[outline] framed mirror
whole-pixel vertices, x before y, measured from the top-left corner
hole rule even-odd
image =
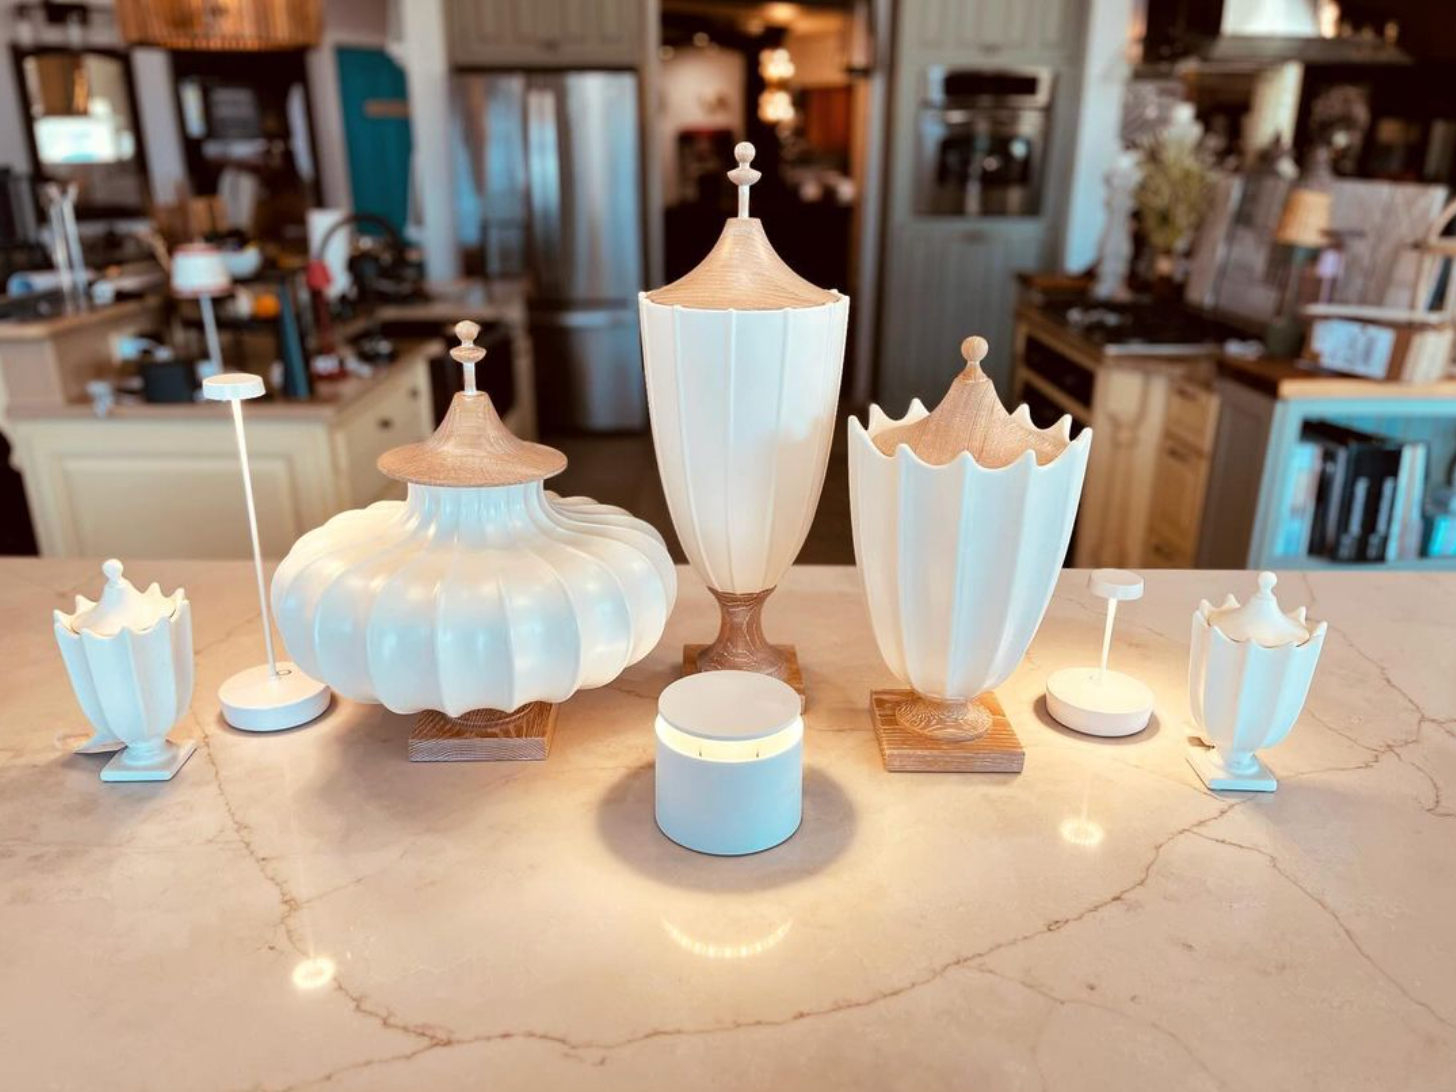
[[[149,206],[149,183],[129,60],[125,53],[101,49],[27,48],[12,47],[15,72],[28,124],[27,131],[36,181],[77,182],[77,216],[84,218],[107,218],[145,215]]]

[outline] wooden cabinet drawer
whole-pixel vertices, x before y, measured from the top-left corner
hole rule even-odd
[[[378,498],[387,481],[376,468],[377,459],[386,451],[399,445],[421,441],[429,435],[424,425],[426,418],[421,408],[426,398],[423,375],[417,374],[369,405],[340,426],[338,449],[343,453],[344,469],[345,504],[350,507],[362,506]]]
[[[1190,554],[1196,549],[1200,529],[1209,460],[1207,456],[1192,450],[1180,442],[1169,439],[1165,441],[1159,453],[1150,511],[1148,540],[1150,545],[1155,541]]]
[[[1153,568],[1176,568],[1181,569],[1194,567],[1194,550],[1188,547],[1167,542],[1155,533],[1151,535],[1146,548],[1146,566]]]
[[[1165,423],[1165,438],[1182,443],[1197,453],[1212,454],[1218,411],[1218,399],[1214,390],[1189,381],[1180,381],[1170,384]]]

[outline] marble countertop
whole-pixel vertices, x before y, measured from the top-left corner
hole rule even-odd
[[[316,725],[277,736],[244,736],[221,724],[214,693],[225,676],[262,658],[250,570],[244,562],[129,562],[128,577],[187,587],[196,623],[197,695],[179,733],[199,738],[199,751],[171,784],[107,785],[96,779],[102,758],[68,755],[66,739],[84,731],[50,632],[50,611],[100,584],[95,562],[5,560],[0,570],[0,950],[0,1083],[11,1089],[916,1089],[1446,1089],[1456,1077],[1456,576],[1291,573],[1278,590],[1332,626],[1306,713],[1288,740],[1266,756],[1282,782],[1274,796],[1209,796],[1185,761],[1188,618],[1200,597],[1250,590],[1250,575],[1149,571],[1146,598],[1121,610],[1114,664],[1155,687],[1159,719],[1127,741],[1080,739],[1050,725],[1038,701],[1050,670],[1096,658],[1103,616],[1081,573],[1067,572],[1027,661],[998,693],[1028,752],[1022,775],[885,774],[865,710],[869,688],[893,682],[876,651],[852,568],[795,568],[767,607],[769,636],[797,643],[808,687],[804,826],[790,842],[757,857],[713,860],[676,847],[654,829],[651,715],[687,640],[704,640],[716,624],[710,598],[690,571],[662,645],[609,688],[581,693],[561,708],[554,751],[546,763],[410,765],[404,754],[412,719],[341,701]]]

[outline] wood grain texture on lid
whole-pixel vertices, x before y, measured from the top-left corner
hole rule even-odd
[[[761,175],[749,166],[754,154],[753,146],[744,141],[734,149],[739,166],[727,175],[739,189],[739,216],[726,221],[717,243],[699,265],[677,281],[647,293],[647,299],[656,304],[710,310],[773,310],[822,306],[841,299],[839,293],[817,287],[794,272],[773,249],[759,220],[748,215],[748,189]]]
[[[449,353],[465,369],[466,389],[455,394],[443,422],[428,440],[391,449],[379,458],[376,466],[385,476],[410,483],[433,486],[472,487],[515,485],[541,480],[562,472],[568,463],[565,455],[552,447],[519,439],[505,426],[488,395],[475,389],[474,368],[486,352],[472,343],[480,328],[473,322],[460,322],[454,329],[463,342]]]
[[[994,469],[1008,466],[1030,450],[1040,466],[1049,463],[1069,445],[1069,438],[1059,429],[1037,430],[1023,411],[1008,415],[980,363],[990,349],[984,338],[971,337],[962,342],[961,351],[967,366],[952,382],[941,402],[926,416],[914,422],[882,431],[874,437],[874,445],[884,454],[892,457],[900,444],[906,444],[921,460],[931,465],[946,465],[963,452],[969,452],[981,468]]]

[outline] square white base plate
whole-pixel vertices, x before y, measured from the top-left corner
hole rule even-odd
[[[1256,756],[1257,769],[1254,773],[1243,776],[1232,775],[1215,761],[1213,750],[1190,745],[1186,758],[1189,764],[1209,789],[1219,791],[1272,792],[1277,789],[1277,780],[1265,764]]]
[[[143,763],[127,760],[132,753],[130,749],[122,749],[103,767],[99,775],[101,780],[108,782],[170,781],[197,749],[195,741],[188,740],[180,744],[170,744],[154,761]]]

